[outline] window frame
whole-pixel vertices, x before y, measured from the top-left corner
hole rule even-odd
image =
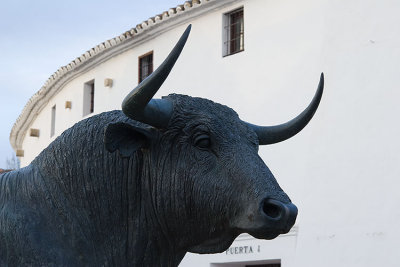
[[[138,57],[138,84],[139,84],[152,73],[153,73],[154,69],[154,51],[152,50]],[[151,56],[151,63],[147,65],[149,65],[151,66],[151,70],[150,71],[147,75],[147,76],[142,79],[142,74],[143,68],[141,64],[143,60],[144,59],[150,56]]]
[[[50,137],[53,137],[55,134],[56,118],[56,104],[51,107],[51,122],[50,133]]]
[[[222,52],[224,57],[236,54],[241,52],[245,50],[244,47],[244,8],[245,7],[241,6],[223,14],[223,33]],[[240,23],[240,32],[235,34],[232,25],[238,24],[236,23]],[[238,19],[238,22],[232,22],[233,15],[238,14],[240,11],[241,15]],[[236,40],[239,39],[238,45],[237,49],[232,48],[232,45],[237,44],[232,40]]]
[[[95,86],[95,79],[93,79],[89,81],[84,83],[83,94],[83,117],[87,116],[93,113],[94,113],[94,109],[95,91],[96,93]]]

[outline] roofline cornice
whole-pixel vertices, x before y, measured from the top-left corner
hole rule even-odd
[[[52,97],[56,95],[66,84],[76,77],[92,69],[99,64],[155,37],[171,28],[185,23],[194,18],[214,9],[223,7],[234,2],[238,2],[242,0],[192,0],[185,3],[148,19],[135,27],[114,38],[108,40],[92,48],[65,66],[61,67],[53,74],[48,79],[42,87],[28,101],[14,124],[10,133],[10,143],[14,150],[22,149],[22,143],[28,129],[41,111],[48,103]]]

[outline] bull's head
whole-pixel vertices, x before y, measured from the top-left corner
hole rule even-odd
[[[311,103],[300,115],[288,122],[277,126],[258,126],[242,121],[232,109],[205,99],[179,95],[172,95],[159,99],[152,99],[168,75],[181,52],[190,32],[189,26],[165,61],[124,99],[122,109],[125,115],[132,119],[153,126],[149,127],[121,123],[109,125],[105,134],[106,148],[112,152],[118,149],[122,156],[128,157],[142,149],[143,161],[149,163],[150,168],[142,171],[150,178],[148,188],[155,215],[164,232],[178,247],[192,252],[207,253],[222,251],[228,247],[237,235],[246,232],[257,238],[271,239],[289,231],[296,221],[297,208],[279,186],[269,169],[258,155],[258,146],[276,143],[288,139],[302,130],[311,119],[319,104],[323,90],[323,74],[321,77],[318,89]]]

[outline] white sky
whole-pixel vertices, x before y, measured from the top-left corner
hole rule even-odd
[[[145,1],[129,0],[115,0],[111,1],[99,0],[77,0],[61,1],[39,0],[14,0],[12,1],[3,1],[0,6],[0,49],[1,53],[0,66],[0,168],[5,168],[7,158],[11,158],[14,153],[9,142],[9,134],[14,123],[31,96],[38,91],[47,79],[60,67],[65,65],[91,48],[106,40],[119,35],[145,20],[179,4],[183,4],[186,0],[149,0]]]

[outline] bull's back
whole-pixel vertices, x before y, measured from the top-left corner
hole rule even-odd
[[[19,263],[18,260],[18,251],[21,251],[21,246],[23,246],[25,240],[19,235],[27,233],[22,226],[24,222],[23,218],[24,214],[21,205],[22,201],[19,200],[17,196],[17,188],[19,183],[21,183],[21,173],[18,171],[13,171],[1,174],[0,175],[0,249],[0,263],[6,266]]]
[[[0,266],[63,266],[64,263],[71,266],[78,263],[68,260],[75,257],[75,255],[70,255],[60,240],[55,226],[49,216],[51,216],[48,210],[48,197],[46,197],[46,191],[40,181],[39,173],[29,166],[20,170],[0,174]]]
[[[26,174],[26,170],[23,169],[15,171],[8,172],[0,175],[0,259],[0,263],[6,266],[21,265],[29,263],[23,259],[27,256],[34,257],[32,254],[29,243],[30,235],[35,234],[31,232],[32,228],[31,226],[36,223],[37,217],[34,208],[26,204],[30,197],[29,191],[33,190],[29,183],[29,178]]]
[[[30,187],[28,182],[29,178],[29,175],[27,175],[30,171],[30,166],[19,170],[9,171],[4,172],[0,174],[0,212],[5,210],[5,206],[12,203],[15,204],[19,202],[19,198],[26,193],[31,190],[31,185]]]

